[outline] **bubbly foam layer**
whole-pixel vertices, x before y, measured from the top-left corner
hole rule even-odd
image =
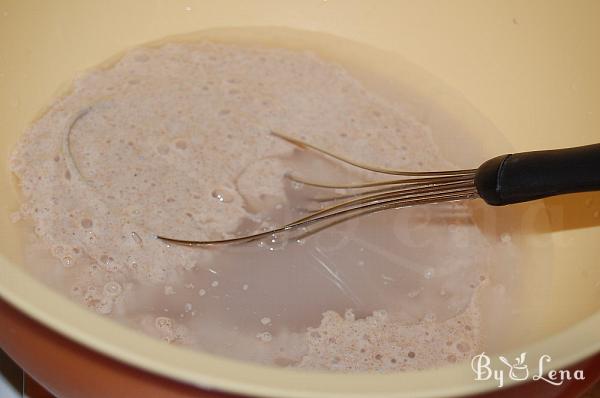
[[[309,329],[308,338],[308,352],[299,364],[300,367],[346,371],[364,371],[419,370],[470,359],[479,347],[479,316],[474,306],[457,316],[438,323],[434,318],[427,319],[422,323],[415,325],[403,325],[393,321],[386,311],[376,311],[371,316],[357,320],[352,311],[347,311],[343,317],[335,312],[326,312],[319,327]]]
[[[292,171],[320,180],[351,181],[372,177],[307,154],[272,136],[271,131],[282,131],[363,162],[398,169],[446,169],[450,167],[440,156],[428,127],[367,88],[343,69],[306,52],[206,43],[190,43],[132,50],[111,67],[90,71],[75,81],[73,91],[59,100],[24,134],[10,160],[10,167],[19,178],[24,201],[19,215],[33,223],[36,238],[29,243],[28,255],[43,277],[89,307],[164,340],[230,356],[272,364],[347,371],[421,369],[462,360],[479,347],[479,317],[474,294],[485,275],[493,248],[473,222],[469,206],[459,203],[393,211],[347,222],[299,242],[275,237],[248,246],[208,250],[172,246],[154,238],[158,235],[197,240],[223,237],[269,227],[298,215],[302,195],[316,193],[286,183],[285,174]]]

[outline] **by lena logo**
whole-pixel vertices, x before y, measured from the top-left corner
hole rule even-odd
[[[498,383],[498,387],[503,387],[506,379],[517,381],[527,380],[530,376],[533,381],[542,380],[553,385],[558,386],[569,380],[585,380],[583,370],[576,370],[572,372],[568,370],[546,370],[547,366],[551,361],[550,355],[544,354],[538,359],[537,369],[532,369],[532,373],[526,363],[526,352],[522,353],[512,361],[503,356],[498,356],[498,358],[506,367],[502,369],[492,369],[491,364],[491,358],[483,352],[474,356],[471,362],[472,369],[475,374],[475,381],[495,379]]]

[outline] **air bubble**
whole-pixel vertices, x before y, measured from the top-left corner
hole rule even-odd
[[[229,203],[233,202],[234,198],[233,194],[227,190],[225,189],[214,189],[212,193],[213,198],[217,199],[219,202],[224,203]]]
[[[503,243],[507,243],[511,242],[512,238],[510,234],[508,233],[502,233],[500,237],[501,242]]]
[[[106,294],[110,296],[118,296],[122,291],[122,287],[119,283],[114,281],[110,281],[105,284],[103,289],[105,294]]]
[[[292,181],[291,184],[292,189],[297,190],[301,190],[304,186],[304,184],[300,182],[296,181]]]
[[[432,279],[435,273],[435,270],[432,268],[427,268],[424,273],[424,278],[427,279]]]
[[[256,337],[260,340],[264,342],[270,342],[272,339],[273,338],[271,333],[269,332],[261,332],[256,335]]]
[[[65,248],[61,245],[56,245],[51,248],[51,250],[52,254],[57,257],[59,257],[65,252]]]
[[[218,281],[213,281],[211,284],[212,287],[218,287],[219,283]]]
[[[136,269],[138,265],[136,259],[132,256],[128,256],[126,262],[127,265],[132,269]]]
[[[134,241],[139,247],[143,247],[143,242],[140,236],[135,232],[131,232],[131,237]]]
[[[204,289],[199,289],[198,293],[200,296],[204,296],[206,294],[206,290]]]
[[[73,264],[73,260],[70,256],[66,256],[62,258],[62,263],[64,267],[71,267]]]
[[[260,321],[262,325],[267,325],[271,323],[271,319],[268,317],[263,317]]]
[[[277,234],[272,234],[259,242],[258,245],[261,248],[267,249],[268,251],[273,252],[284,249],[287,245],[287,240],[282,238]]]
[[[173,295],[176,293],[174,288],[172,286],[168,285],[166,286],[164,286],[164,295],[168,296]]]
[[[112,301],[108,299],[102,299],[96,306],[96,311],[101,314],[105,314],[103,315],[109,314],[112,310],[113,304],[112,306]]]
[[[436,318],[436,315],[433,313],[426,313],[424,316],[423,320],[426,322],[435,322]]]
[[[186,303],[184,306],[184,311],[186,312],[190,312],[192,309],[192,304],[190,303]]]
[[[139,206],[135,205],[130,205],[132,206],[127,206],[123,211],[127,214],[133,217],[136,217],[141,215],[142,214],[142,210]]]
[[[156,318],[155,319],[155,327],[160,330],[168,330],[172,328],[172,322],[170,318],[166,317],[158,317]]]

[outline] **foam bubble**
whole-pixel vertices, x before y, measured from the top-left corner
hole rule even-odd
[[[265,342],[270,342],[273,338],[272,334],[269,332],[260,332],[262,333],[258,333],[256,336],[260,341]]]
[[[119,283],[114,281],[109,281],[111,282],[108,282],[104,285],[103,289],[105,293],[106,294],[110,296],[118,296],[122,291],[122,287]]]
[[[66,257],[62,257],[61,261],[62,261],[63,266],[69,268],[67,267],[72,267],[74,263],[73,260],[73,258],[69,256],[64,256]]]
[[[172,322],[170,318],[166,317],[159,317],[155,318],[155,325],[157,329],[162,330],[168,330],[172,328]]]
[[[279,251],[285,249],[289,241],[281,234],[272,234],[267,237],[262,239],[257,243],[258,247],[265,249],[271,252]]]

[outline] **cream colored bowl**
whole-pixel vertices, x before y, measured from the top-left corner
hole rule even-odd
[[[447,98],[438,86],[427,87],[425,73],[413,76],[425,82],[418,87],[437,98],[439,106],[451,108],[456,115],[473,104],[505,137],[500,139],[490,124],[489,136],[478,137],[482,146],[506,140],[516,151],[581,145],[600,141],[600,50],[599,1],[373,1],[327,0],[295,1],[238,1],[146,0],[60,1],[0,0],[0,159],[4,159],[0,179],[0,297],[25,314],[74,341],[140,369],[197,386],[251,395],[343,397],[372,395],[406,397],[463,395],[496,389],[496,380],[476,381],[469,363],[428,371],[381,375],[318,374],[263,367],[169,346],[122,327],[84,309],[52,291],[26,273],[19,264],[21,247],[17,230],[8,217],[19,206],[14,182],[6,167],[8,153],[22,131],[79,72],[96,65],[131,47],[168,36],[219,27],[263,27],[245,38],[272,44],[288,38],[296,44],[334,53],[337,57],[367,61],[387,79],[404,72],[407,59],[439,78],[467,99],[458,102]],[[552,355],[552,367],[563,368],[600,352],[600,217],[593,216],[600,208],[600,194],[586,194],[548,200],[554,253],[551,288],[538,310],[544,312],[544,323],[539,325],[541,338],[533,343],[503,354],[511,358],[527,350],[529,365],[537,369],[537,360],[543,353]],[[235,41],[233,31],[210,31],[203,34]],[[319,32],[314,36],[267,27],[272,26]]]

